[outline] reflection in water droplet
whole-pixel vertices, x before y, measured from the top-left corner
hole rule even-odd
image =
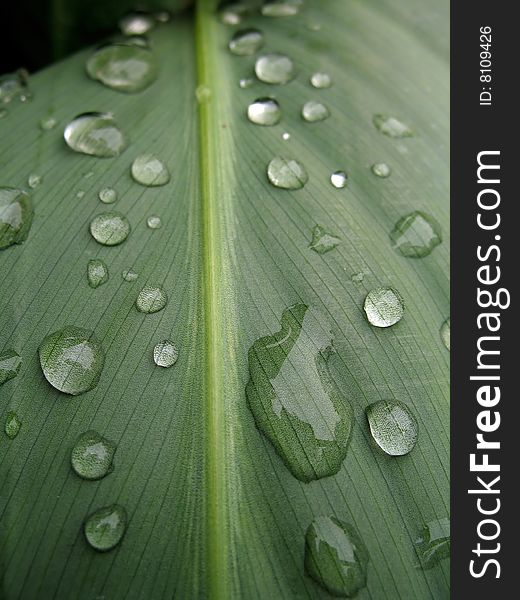
[[[161,227],[162,226],[162,222],[160,217],[155,215],[152,215],[147,218],[147,226],[151,229],[157,229]]]
[[[373,118],[373,124],[383,134],[393,138],[401,138],[413,136],[413,131],[405,124],[394,117],[382,114],[376,114]]]
[[[164,340],[155,345],[153,352],[154,361],[156,365],[163,367],[170,367],[175,364],[178,358],[178,350],[173,342],[169,340]]]
[[[307,530],[305,541],[305,568],[309,576],[332,595],[342,597],[352,597],[361,589],[366,586],[366,576],[369,559],[368,551],[357,531],[354,527],[341,521],[334,516],[328,517],[323,516],[315,519]]]
[[[248,106],[247,113],[248,119],[253,123],[261,125],[269,126],[277,124],[280,120],[281,116],[281,111],[280,106],[276,100],[268,97],[264,97],[256,100]]]
[[[315,122],[322,121],[326,119],[330,116],[330,111],[326,106],[319,102],[313,101],[309,101],[304,104],[302,108],[302,116],[305,121],[310,122]]]
[[[257,426],[273,445],[292,474],[300,480],[306,482],[333,475],[338,472],[345,457],[353,424],[353,418],[350,406],[330,375],[327,362],[333,352],[332,335],[328,321],[319,311],[301,304],[297,304],[284,311],[281,321],[281,330],[275,334],[255,340],[248,354],[250,378],[246,388],[247,400]]]
[[[137,273],[131,269],[127,269],[129,270],[124,270],[122,273],[122,277],[125,281],[130,282],[131,282],[135,281],[138,277],[138,273]]]
[[[103,552],[108,551],[115,547],[121,540],[125,532],[127,520],[126,510],[122,506],[114,504],[110,506],[99,509],[89,516],[85,522],[84,527],[84,533],[87,540],[91,547],[98,551]]]
[[[299,13],[302,4],[301,0],[279,0],[264,3],[261,8],[261,15],[269,17],[280,17],[293,16]]]
[[[400,456],[409,453],[414,447],[417,441],[418,433],[418,425],[414,416],[408,407],[399,401],[382,400],[369,405],[366,409],[366,414],[372,436],[379,447],[387,454],[393,456]]]
[[[252,86],[254,82],[253,79],[249,78],[243,78],[239,80],[239,87],[243,89],[246,89]]]
[[[1,385],[17,376],[22,362],[22,359],[16,351],[11,349],[0,352],[0,385]]]
[[[320,72],[316,72],[311,76],[310,81],[311,85],[315,88],[320,89],[329,88],[332,84],[332,80],[330,76],[326,73]]]
[[[316,225],[312,231],[312,240],[309,246],[310,248],[319,254],[323,254],[335,248],[341,241],[341,239],[327,232],[323,227]]]
[[[398,220],[394,228],[390,234],[390,238],[394,249],[403,256],[409,258],[421,258],[430,254],[434,248],[442,242],[441,231],[441,227],[433,217],[421,211],[415,211]]]
[[[263,46],[264,40],[264,35],[260,30],[252,28],[250,29],[240,30],[235,33],[230,40],[228,46],[230,51],[234,54],[240,56],[247,56],[252,55],[258,51]]]
[[[377,176],[382,178],[386,178],[390,176],[391,174],[391,170],[389,166],[385,163],[376,163],[372,165],[371,169],[373,173]]]
[[[167,184],[170,180],[170,174],[167,167],[159,158],[152,154],[144,154],[137,157],[133,162],[131,168],[131,173],[134,180],[140,184],[146,186],[161,186]]]
[[[440,336],[442,341],[448,350],[450,350],[450,317],[448,317],[443,323],[441,326],[440,331]]]
[[[115,246],[125,241],[130,233],[130,225],[125,216],[120,213],[113,211],[109,211],[98,215],[90,222],[90,232],[93,238],[99,243],[106,246]]]
[[[127,15],[120,19],[119,24],[120,29],[124,35],[134,36],[135,35],[142,35],[150,31],[154,27],[155,23],[154,18],[149,14],[142,12],[135,12]]]
[[[14,244],[19,244],[26,240],[33,220],[33,211],[31,201],[29,197],[24,191],[14,188],[0,187],[0,250],[8,247]]]
[[[40,127],[43,131],[48,131],[54,129],[58,124],[58,123],[57,119],[52,116],[46,116],[41,119],[39,123]]]
[[[330,177],[331,182],[334,187],[340,189],[345,188],[348,182],[348,174],[344,171],[339,170],[332,173]]]
[[[291,159],[287,159],[280,157],[274,157],[269,163],[267,169],[267,177],[273,186],[285,189],[299,189],[303,187],[308,180],[308,175],[304,167],[298,161]]]
[[[106,265],[103,260],[97,259],[93,259],[88,262],[87,271],[87,275],[89,286],[94,289],[98,287],[107,282],[109,278],[109,274],[108,269]]]
[[[285,84],[292,80],[295,74],[294,64],[290,58],[284,55],[278,54],[268,54],[258,58],[255,64],[255,73],[258,79],[263,82],[273,84]]]
[[[103,189],[99,191],[98,196],[101,201],[102,202],[106,204],[110,204],[115,202],[117,199],[117,191],[111,188],[103,188]]]
[[[35,189],[36,188],[41,184],[43,180],[42,176],[41,176],[37,174],[33,173],[29,175],[28,180],[28,185],[31,189]]]
[[[119,155],[127,146],[127,142],[123,133],[117,125],[112,115],[105,113],[85,113],[78,116],[65,127],[64,137],[67,144],[74,151],[99,157],[113,157]]]
[[[168,298],[164,289],[160,287],[146,285],[140,292],[136,300],[136,306],[139,311],[145,313],[154,313],[160,311],[166,306]]]
[[[4,429],[6,434],[10,439],[14,439],[18,434],[20,430],[22,424],[17,414],[13,411],[9,411],[6,420]]]
[[[112,471],[112,462],[116,448],[114,444],[95,431],[91,430],[80,435],[75,444],[72,450],[71,457],[71,465],[76,474],[84,479],[91,480],[97,480],[102,478]]]
[[[91,331],[81,328],[68,326],[51,334],[44,339],[39,348],[39,357],[42,370],[45,377],[52,386],[62,392],[73,395],[78,395],[94,388],[98,383],[104,364],[104,352]]]
[[[423,527],[420,536],[414,543],[420,566],[424,569],[430,569],[437,565],[441,560],[450,556],[451,536],[450,519],[447,517],[431,521]]]
[[[368,321],[374,326],[383,328],[392,326],[401,320],[404,312],[404,303],[398,291],[392,288],[377,288],[370,291],[367,295],[364,302],[364,308]]]

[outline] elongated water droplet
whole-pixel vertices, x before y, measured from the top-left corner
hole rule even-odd
[[[29,175],[28,180],[28,185],[31,189],[35,189],[36,188],[41,184],[43,180],[42,176],[41,176],[37,174],[33,173]]]
[[[127,146],[127,142],[123,133],[119,128],[112,115],[105,113],[97,113],[93,112],[79,115],[66,126],[64,134],[65,141],[70,148],[77,152],[104,158],[118,156]]]
[[[83,176],[85,179],[89,179],[94,176],[94,172],[93,171],[89,171],[85,173],[84,172]]]
[[[315,122],[322,121],[326,119],[330,116],[330,112],[328,108],[320,102],[312,101],[308,101],[303,105],[302,110],[302,117],[305,121],[310,122]]]
[[[58,122],[56,118],[52,116],[46,116],[41,119],[39,123],[40,127],[43,131],[48,131],[54,129],[58,124]]]
[[[441,560],[450,556],[451,539],[450,524],[450,519],[446,517],[444,518],[431,521],[424,526],[419,537],[414,543],[420,566],[424,569],[430,569],[437,565]]]
[[[372,436],[379,447],[386,453],[392,456],[400,456],[409,453],[414,447],[417,441],[418,433],[418,425],[414,416],[408,407],[399,401],[382,400],[369,405],[366,409],[366,414]]]
[[[376,163],[372,165],[371,169],[373,173],[377,176],[382,178],[386,178],[390,176],[391,174],[391,170],[389,166],[385,163]]]
[[[154,313],[160,311],[166,306],[168,298],[164,288],[157,286],[152,286],[146,285],[140,292],[136,300],[136,306],[139,311],[145,313]]]
[[[373,118],[373,124],[380,132],[387,136],[394,138],[401,138],[414,136],[414,134],[410,127],[394,117],[382,114],[376,114]]]
[[[330,375],[327,364],[328,358],[334,352],[329,322],[319,311],[299,303],[284,311],[281,321],[281,330],[275,334],[256,340],[250,349],[248,357],[250,378],[246,388],[247,400],[257,426],[273,445],[292,474],[300,480],[306,482],[333,475],[338,472],[345,457],[353,424],[353,418],[350,406]]]
[[[109,278],[109,274],[108,269],[106,265],[103,260],[97,259],[93,259],[88,262],[87,271],[87,275],[89,286],[94,289],[102,285],[107,282]]]
[[[102,202],[106,204],[110,204],[115,202],[117,199],[117,191],[111,188],[103,188],[103,189],[99,191],[98,196],[101,201]]]
[[[153,352],[154,361],[156,365],[163,367],[170,367],[175,364],[178,358],[178,349],[172,341],[168,340],[164,340],[155,345]]]
[[[162,226],[162,222],[160,217],[155,215],[152,215],[147,218],[147,224],[148,228],[153,229],[157,229],[161,227]]]
[[[136,12],[138,11],[126,15],[120,19],[119,26],[122,33],[129,36],[142,35],[150,31],[155,25],[155,21],[152,16],[144,12]]]
[[[0,385],[1,385],[17,376],[22,362],[20,355],[15,351],[11,349],[0,352]]]
[[[307,172],[301,163],[293,159],[288,159],[280,157],[274,157],[269,163],[267,169],[267,176],[272,185],[280,188],[293,190],[303,188],[308,180],[308,176]]]
[[[333,596],[346,597],[353,597],[358,591],[366,586],[366,576],[369,559],[368,551],[357,531],[354,527],[341,521],[333,516],[322,516],[315,519],[307,530],[305,541],[305,567],[308,575]]]
[[[258,58],[255,64],[255,74],[260,81],[271,84],[286,84],[294,78],[295,74],[294,64],[290,58],[284,55],[278,54],[268,54]]]
[[[390,238],[394,249],[403,256],[409,258],[421,258],[430,254],[436,246],[442,242],[441,227],[435,219],[426,213],[419,211],[414,211],[398,220],[390,234]]]
[[[243,89],[246,89],[252,86],[254,82],[252,78],[243,78],[239,80],[239,87]]]
[[[130,225],[125,216],[120,213],[113,211],[98,214],[90,223],[90,232],[93,238],[99,243],[106,246],[115,246],[125,241],[130,233]]]
[[[13,411],[9,411],[6,420],[4,429],[6,434],[10,439],[14,439],[18,434],[20,430],[22,424],[17,414]]]
[[[62,392],[73,395],[77,395],[93,389],[98,383],[104,364],[104,353],[101,346],[94,336],[93,332],[82,328],[68,326],[47,336],[42,342],[39,348],[39,356],[41,368],[46,379],[53,387]]]
[[[364,309],[368,320],[373,326],[384,328],[389,327],[400,321],[404,313],[404,303],[398,291],[392,288],[377,288],[370,291],[367,295],[364,302]]]
[[[448,350],[450,350],[450,317],[448,317],[443,323],[441,326],[440,331],[440,336],[442,341]]]
[[[230,51],[234,54],[240,56],[247,56],[252,55],[258,51],[264,44],[264,35],[260,30],[252,28],[250,29],[240,30],[235,33],[230,40],[228,46]]]
[[[121,540],[126,530],[127,518],[126,510],[120,505],[115,504],[99,509],[89,516],[85,522],[84,527],[84,533],[87,540],[91,547],[98,551],[103,552],[113,549]]]
[[[166,166],[159,158],[152,154],[144,154],[137,157],[133,162],[131,168],[131,173],[134,180],[140,184],[146,186],[161,186],[167,184],[170,180],[170,174]]]
[[[247,113],[248,119],[253,123],[261,125],[269,126],[277,124],[280,120],[281,116],[281,108],[277,101],[268,97],[264,97],[256,100],[248,106]]]
[[[341,170],[339,170],[332,173],[330,177],[330,181],[335,188],[341,189],[346,187],[348,182],[348,176],[346,172]]]
[[[355,283],[359,283],[363,282],[365,276],[363,272],[359,272],[357,273],[356,273],[351,276],[351,280]]]
[[[92,79],[97,80],[112,89],[123,92],[132,93],[138,92],[146,88],[156,80],[158,71],[156,60],[153,53],[148,49],[134,44],[112,44],[98,49],[88,60],[86,64],[87,73]]]
[[[300,10],[302,2],[297,0],[287,1],[289,0],[283,1],[279,0],[277,1],[267,2],[262,5],[261,10],[261,15],[269,17],[284,17],[297,15]]]
[[[135,281],[138,277],[138,273],[137,273],[131,269],[127,269],[122,272],[122,276],[124,280],[128,282],[131,282]]]
[[[311,85],[315,88],[320,89],[329,88],[332,84],[332,80],[330,76],[326,73],[320,72],[316,72],[311,76],[310,81]]]
[[[90,430],[80,435],[75,444],[72,450],[71,457],[71,465],[76,474],[84,479],[91,480],[97,480],[103,478],[113,470],[112,464],[116,446],[97,432]]]
[[[310,248],[319,254],[323,254],[335,248],[341,241],[341,239],[327,232],[323,227],[316,225],[312,231],[312,240],[309,246]]]
[[[26,240],[30,230],[33,218],[33,212],[32,205],[29,195],[22,190],[14,188],[2,187],[0,190],[0,250],[8,247],[14,244],[20,244]]]

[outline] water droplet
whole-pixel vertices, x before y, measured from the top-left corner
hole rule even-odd
[[[85,195],[85,191],[81,190],[79,190],[76,195],[76,198],[79,199],[83,198]]]
[[[248,119],[253,123],[261,125],[269,126],[277,124],[280,120],[282,114],[280,106],[276,100],[268,97],[264,97],[256,100],[248,106],[247,113]]]
[[[341,521],[334,516],[328,517],[322,516],[315,519],[307,530],[305,541],[305,568],[309,576],[332,595],[342,597],[352,597],[361,589],[366,586],[366,576],[369,559],[368,551],[357,531],[354,527]]]
[[[376,114],[373,118],[373,124],[383,134],[393,138],[401,138],[413,136],[413,131],[405,124],[394,117],[382,114]]]
[[[319,311],[298,303],[283,312],[280,331],[272,335],[257,339],[251,347],[248,354],[250,378],[246,388],[247,400],[257,426],[273,445],[292,474],[301,481],[310,481],[333,475],[338,472],[345,457],[353,424],[353,415],[349,404],[336,385],[329,372],[327,362],[333,352],[332,335],[328,321]]]
[[[51,334],[44,339],[39,348],[39,355],[41,367],[44,375],[47,380],[53,387],[62,392],[73,395],[77,395],[93,389],[98,383],[104,364],[104,353],[102,347],[95,338],[93,332],[82,328],[68,326]]]
[[[332,86],[332,81],[331,77],[327,73],[321,72],[317,72],[311,75],[310,81],[311,85],[315,88],[320,89],[328,88]]]
[[[109,278],[109,274],[108,269],[106,265],[103,260],[97,259],[93,259],[88,262],[87,271],[87,275],[89,286],[94,289],[102,285],[107,282]]]
[[[267,177],[273,186],[285,189],[300,189],[308,182],[308,175],[302,164],[293,159],[287,159],[280,157],[274,157],[269,163],[267,169]]]
[[[441,326],[440,331],[440,336],[442,341],[448,350],[450,350],[450,317],[448,317],[443,323]]]
[[[237,31],[230,40],[228,46],[231,53],[240,56],[250,56],[257,52],[264,44],[264,34],[258,29],[251,28],[248,29]]]
[[[450,519],[445,517],[441,519],[433,520],[423,527],[420,536],[414,543],[420,565],[424,569],[429,569],[438,564],[441,560],[450,556],[451,536]]]
[[[283,1],[276,1],[268,2],[262,5],[261,10],[261,15],[269,17],[280,17],[293,16],[299,13],[301,6],[301,0]]]
[[[286,132],[285,131],[282,135],[282,139],[285,141],[288,141],[290,138],[291,137],[290,133]]]
[[[341,241],[341,239],[327,232],[323,227],[316,225],[312,231],[312,240],[309,246],[310,248],[319,254],[323,254],[335,248]]]
[[[414,447],[417,441],[418,433],[418,425],[414,416],[408,407],[399,401],[381,400],[369,405],[366,409],[366,414],[373,439],[382,450],[389,455],[394,456],[400,456],[409,453]]]
[[[8,411],[4,429],[6,434],[10,439],[14,439],[18,434],[20,430],[22,424],[16,413],[12,411]]]
[[[219,13],[220,19],[223,24],[232,26],[241,24],[242,18],[246,16],[249,11],[249,7],[245,4],[237,2],[222,2],[219,8]]]
[[[48,131],[54,129],[58,124],[58,122],[56,118],[52,116],[46,116],[41,119],[39,123],[40,127],[43,131]]]
[[[147,218],[147,226],[151,229],[157,229],[161,227],[162,226],[162,222],[160,217],[155,215],[152,215]]]
[[[254,82],[252,78],[243,78],[239,80],[239,87],[243,89],[246,89],[252,86]]]
[[[27,86],[29,74],[25,69],[19,69],[16,73],[5,75],[0,78],[0,102],[6,104],[11,102],[14,98],[19,97],[20,99],[23,95],[27,95],[31,94],[27,90]]]
[[[366,297],[364,303],[364,308],[368,321],[374,326],[383,328],[392,326],[401,320],[404,312],[404,303],[398,291],[392,288],[377,288],[370,291]]]
[[[122,92],[133,93],[141,91],[153,83],[157,77],[158,68],[154,55],[148,48],[130,44],[112,44],[99,49],[87,60],[86,67],[88,75],[93,79],[99,81],[110,88]]]
[[[110,204],[116,202],[117,198],[117,191],[112,188],[103,188],[103,189],[99,191],[98,196],[101,202],[105,203],[106,204]]]
[[[127,269],[122,272],[122,276],[124,280],[128,282],[131,282],[135,281],[138,277],[138,273],[137,273],[131,269]]]
[[[161,367],[170,367],[175,364],[178,358],[178,350],[172,341],[168,340],[164,340],[155,345],[153,352],[153,355],[155,364]]]
[[[308,101],[303,105],[302,110],[302,117],[305,121],[310,122],[315,122],[322,121],[326,119],[330,116],[330,112],[328,108],[320,102],[312,101]]]
[[[120,29],[123,34],[128,36],[141,35],[145,34],[151,30],[155,25],[155,21],[152,16],[144,12],[133,12],[120,19],[119,24]]]
[[[84,179],[89,179],[94,176],[94,172],[93,171],[89,171],[83,174]]]
[[[0,188],[0,250],[8,247],[14,244],[19,244],[26,240],[32,223],[33,215],[32,203],[29,197],[24,191],[14,188],[6,188]]]
[[[64,137],[67,144],[73,151],[99,157],[113,157],[119,155],[127,146],[127,142],[123,133],[117,125],[112,115],[105,113],[85,113],[78,116],[65,127]]]
[[[421,258],[430,254],[442,241],[440,226],[435,219],[426,213],[419,211],[415,211],[398,220],[390,235],[393,248],[403,256],[409,258]]]
[[[330,181],[335,188],[341,189],[346,187],[348,182],[348,174],[344,171],[339,170],[332,173],[330,177]]]
[[[139,311],[145,313],[154,313],[160,311],[166,306],[168,298],[164,289],[160,287],[146,285],[140,292],[136,300],[136,306]]]
[[[363,272],[357,272],[359,273],[354,274],[351,276],[351,280],[356,283],[360,283],[363,282],[365,276]]]
[[[84,526],[84,533],[87,540],[91,547],[98,551],[103,552],[110,550],[120,543],[125,531],[127,522],[127,517],[126,510],[120,505],[115,504],[97,510],[86,519]]]
[[[284,55],[278,54],[268,54],[258,58],[255,64],[255,73],[258,79],[263,82],[273,84],[285,84],[292,80],[295,74],[294,64],[290,58]]]
[[[152,154],[144,154],[137,157],[133,162],[131,168],[131,173],[134,180],[144,186],[161,186],[167,184],[170,180],[170,174],[166,166],[159,158]]]
[[[198,104],[204,104],[210,101],[212,96],[211,90],[206,84],[202,84],[196,87],[195,93]]]
[[[41,176],[37,174],[33,173],[29,175],[28,180],[28,185],[31,189],[35,189],[36,188],[41,184],[43,180],[42,176]]]
[[[98,214],[90,223],[90,232],[93,238],[99,243],[106,246],[115,246],[125,241],[130,233],[130,225],[125,216],[120,213],[113,211]]]
[[[18,375],[22,360],[18,353],[13,350],[6,350],[1,352],[0,353],[0,386]]]
[[[391,168],[385,163],[376,163],[372,165],[371,169],[373,173],[377,176],[382,178],[386,178],[390,176],[391,174]]]
[[[161,24],[167,23],[171,20],[171,16],[170,12],[166,10],[162,10],[162,11],[157,12],[153,15],[158,23],[163,23]]]
[[[3,118],[7,116],[8,114],[8,110],[4,108],[0,108],[0,118]]]
[[[97,480],[103,478],[113,470],[112,463],[116,448],[114,444],[95,431],[91,430],[80,435],[75,444],[72,450],[71,457],[71,465],[76,474],[84,479],[91,480]]]

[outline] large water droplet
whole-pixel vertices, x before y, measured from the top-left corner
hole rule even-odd
[[[293,159],[288,159],[280,157],[274,157],[269,163],[267,169],[267,177],[273,186],[285,189],[302,189],[308,180],[308,175],[302,164]]]
[[[341,239],[327,232],[323,227],[316,225],[312,231],[312,240],[309,246],[310,248],[319,254],[323,254],[335,248],[341,241]]]
[[[160,311],[166,306],[168,298],[164,288],[157,286],[152,286],[146,285],[140,292],[136,300],[136,306],[139,311],[145,313],[154,313]]]
[[[382,178],[386,178],[390,176],[391,174],[391,170],[389,166],[385,163],[376,163],[372,165],[371,169],[373,173],[377,176]]]
[[[84,533],[87,540],[91,547],[98,551],[103,552],[108,551],[115,547],[121,540],[124,534],[126,528],[127,518],[126,510],[120,505],[115,504],[110,506],[99,509],[88,517],[84,525]]]
[[[31,173],[28,178],[28,185],[31,189],[35,189],[36,188],[42,183],[43,179],[43,177],[35,173]]]
[[[162,225],[162,221],[160,217],[155,215],[150,215],[147,219],[147,224],[148,228],[153,229],[157,229],[161,227]]]
[[[336,385],[329,372],[327,361],[333,350],[332,335],[328,321],[319,311],[301,304],[297,304],[284,311],[281,321],[281,330],[275,334],[255,340],[248,354],[250,378],[246,388],[247,401],[260,431],[268,438],[292,474],[300,480],[306,482],[333,475],[338,472],[345,457],[353,424],[352,412],[349,404]]]
[[[423,527],[419,538],[415,542],[415,547],[420,565],[424,569],[429,569],[438,564],[441,560],[450,556],[451,537],[450,526],[450,518],[444,518],[431,521]]]
[[[32,203],[29,197],[23,190],[5,187],[0,189],[0,249],[4,249],[14,244],[19,244],[26,240],[32,223],[33,215]]]
[[[136,12],[138,11],[126,15],[120,19],[119,26],[122,33],[129,36],[142,35],[150,31],[155,25],[155,21],[152,16],[144,12]]]
[[[135,181],[144,186],[161,186],[167,184],[170,180],[170,174],[167,167],[159,158],[152,154],[144,154],[137,157],[133,162],[131,168],[131,174]]]
[[[113,90],[131,93],[139,92],[154,82],[157,77],[157,65],[154,55],[149,49],[132,44],[113,44],[98,49],[88,60],[86,64],[87,73],[92,79],[97,80]]]
[[[448,350],[450,350],[450,317],[448,317],[443,323],[441,326],[440,331],[440,336],[442,341]]]
[[[268,97],[264,97],[256,100],[248,106],[247,113],[248,119],[253,123],[261,125],[269,126],[277,124],[280,120],[282,114],[280,106],[276,100]]]
[[[377,288],[370,291],[367,295],[364,302],[364,308],[368,321],[374,326],[383,328],[392,326],[401,320],[404,312],[404,303],[398,291],[392,288]]]
[[[102,202],[106,204],[110,204],[115,202],[117,199],[117,191],[111,188],[103,188],[103,189],[99,191],[98,196],[101,201]]]
[[[240,30],[235,33],[230,40],[228,46],[230,51],[235,55],[244,56],[252,55],[258,51],[263,46],[264,40],[264,35],[260,30],[252,28],[250,29]]]
[[[383,134],[393,138],[399,138],[410,137],[414,135],[410,127],[394,117],[382,114],[376,114],[373,118],[373,124]]]
[[[398,220],[390,234],[390,238],[394,249],[402,255],[408,258],[421,258],[430,254],[434,248],[442,242],[441,227],[433,217],[421,211],[415,211]]]
[[[1,385],[17,376],[22,362],[20,355],[15,351],[11,349],[0,352],[0,385]]]
[[[104,353],[101,346],[94,336],[93,332],[82,328],[68,326],[51,334],[44,339],[39,348],[39,357],[42,370],[45,377],[52,386],[62,392],[73,395],[81,394],[95,387],[99,380],[104,364]]]
[[[102,285],[107,282],[109,278],[109,274],[108,269],[105,263],[100,259],[93,259],[88,262],[87,271],[87,275],[89,286],[94,289]]]
[[[316,72],[311,76],[310,81],[311,85],[315,88],[320,89],[329,88],[332,84],[332,80],[330,76],[326,73],[320,72]]]
[[[366,414],[372,436],[379,447],[386,453],[392,456],[400,456],[409,453],[414,447],[417,441],[418,433],[418,425],[416,419],[408,407],[399,401],[382,400],[369,405],[366,409]]]
[[[74,151],[99,157],[113,157],[119,155],[127,146],[127,142],[123,133],[119,128],[112,115],[105,113],[85,113],[78,116],[67,125],[64,132],[64,137],[67,144]]]
[[[315,519],[308,528],[305,540],[305,567],[308,575],[332,595],[342,597],[352,597],[361,589],[366,586],[366,575],[369,556],[367,549],[358,533],[354,527],[341,521],[334,516],[328,517],[323,516]]]
[[[58,124],[58,120],[54,117],[49,115],[42,118],[39,123],[40,127],[43,131],[48,131],[54,129]]]
[[[9,411],[7,415],[5,424],[4,429],[6,434],[10,439],[14,439],[18,434],[20,430],[22,424],[17,414],[13,411]]]
[[[115,246],[125,241],[130,233],[130,225],[125,216],[120,213],[113,211],[109,211],[98,215],[90,222],[90,232],[93,238],[99,243],[106,246]]]
[[[125,281],[130,282],[131,282],[135,281],[138,277],[138,273],[131,269],[127,269],[122,272],[122,277]]]
[[[269,17],[280,17],[293,16],[299,13],[302,4],[301,0],[279,0],[264,3],[261,8],[261,15]]]
[[[164,340],[155,345],[153,352],[154,361],[156,365],[163,367],[170,367],[175,364],[178,358],[178,349],[172,341],[168,340]]]
[[[71,457],[71,464],[74,471],[81,477],[88,480],[95,480],[103,478],[112,471],[112,462],[116,448],[114,444],[95,431],[91,430],[80,435],[72,450]]]
[[[322,121],[326,119],[330,116],[330,112],[328,108],[320,102],[314,101],[308,101],[303,105],[302,110],[302,117],[305,121],[310,122],[315,122]]]
[[[270,54],[259,57],[255,64],[255,74],[260,81],[271,84],[285,84],[292,80],[295,74],[294,64],[290,58],[284,55],[278,54]]]

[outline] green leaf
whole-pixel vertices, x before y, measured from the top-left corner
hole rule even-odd
[[[23,357],[18,375],[0,387],[2,422],[14,411],[23,425],[17,437],[0,441],[2,598],[135,599],[328,598],[330,594],[304,571],[306,531],[317,517],[333,517],[345,539],[360,539],[367,552],[366,585],[356,596],[363,600],[448,598],[448,561],[421,560],[415,549],[433,550],[423,532],[449,517],[449,354],[438,333],[449,312],[448,2],[428,0],[357,0],[327,3],[307,0],[297,17],[269,18],[254,12],[239,27],[257,27],[265,33],[264,51],[288,54],[297,66],[296,79],[281,87],[257,82],[242,90],[238,80],[253,76],[254,57],[232,56],[226,45],[236,28],[221,24],[211,0],[200,0],[194,14],[179,15],[149,34],[159,70],[158,80],[137,95],[114,91],[86,77],[85,65],[90,49],[30,77],[31,102],[12,101],[0,123],[0,185],[29,190],[35,215],[26,241],[0,251],[1,351],[14,350]],[[304,393],[310,372],[354,418],[348,449],[335,474],[306,482],[260,430],[245,388],[265,358],[250,362],[261,339],[278,339],[284,313],[301,327],[275,371],[290,366],[290,377],[272,384],[282,411],[288,397],[304,401],[305,419],[317,419],[324,405]],[[106,355],[98,386],[76,397],[60,393],[44,379],[37,349],[46,337],[68,326],[92,330]],[[98,158],[72,152],[63,141],[63,128],[77,114],[90,111],[112,112],[130,145],[116,158]],[[405,403],[417,420],[420,433],[415,448],[406,456],[388,456],[373,442],[364,411],[380,399]],[[81,434],[93,429],[116,445],[113,472],[98,481],[82,481],[71,468],[71,450]],[[432,216],[444,239],[422,258],[406,257],[393,249],[390,235],[398,220],[416,211]],[[124,508],[129,521],[122,542],[108,553],[96,553],[86,542],[82,524],[92,513],[115,504]],[[89,234],[90,220],[106,210],[97,193],[108,186],[118,191],[114,209],[128,217],[132,230],[127,240],[114,247],[100,246]],[[364,315],[363,302],[370,289],[395,288],[406,303],[403,319],[389,328],[372,327]],[[302,163],[310,178],[301,190],[273,188],[265,175],[268,162],[277,155]],[[153,153],[168,166],[172,181],[161,187],[141,187],[130,177],[131,162],[142,153]],[[247,104],[273,94],[284,111],[281,122],[271,127],[256,126],[246,119]],[[143,286],[161,286],[168,295],[167,307],[151,315],[139,312],[134,303]],[[374,115],[393,116],[411,129],[412,137],[392,138],[374,127]],[[154,345],[171,339],[180,353],[173,368],[154,365]],[[311,99],[326,104],[331,117],[313,124],[301,120],[301,106]],[[316,224],[341,242],[322,255],[309,247]],[[110,279],[96,290],[88,285],[87,264],[102,259]],[[332,87],[313,89],[308,78],[318,70],[331,74]],[[348,172],[348,186],[336,190],[329,177],[337,169]],[[385,162],[392,168],[390,177],[376,177],[370,165]],[[304,445],[292,449],[296,463],[307,467]],[[55,129],[42,131],[39,120],[51,116],[59,122]],[[162,228],[151,229],[145,224],[151,214],[161,217]],[[29,174],[41,175],[42,183],[32,190],[27,187]],[[321,315],[305,330],[306,308]],[[327,546],[328,570],[337,563],[332,545]],[[133,282],[121,278],[128,268],[140,274]],[[312,345],[315,329],[328,343]],[[269,389],[264,376],[256,391]]]

